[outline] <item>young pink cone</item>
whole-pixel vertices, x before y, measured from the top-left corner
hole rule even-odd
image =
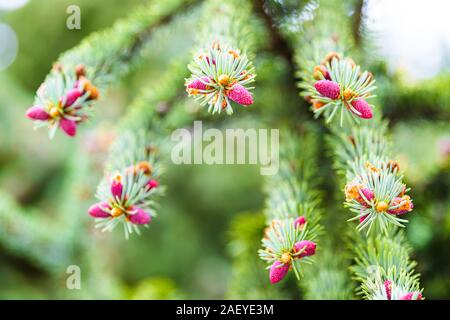
[[[83,95],[82,91],[81,91],[78,89],[72,89],[68,91],[66,95],[66,101],[64,106],[67,107],[71,106],[79,97]]]
[[[410,292],[400,297],[399,300],[422,300],[422,294],[418,292]]]
[[[227,96],[233,101],[237,103],[245,106],[253,104],[253,98],[251,94],[246,88],[241,85],[237,83],[236,83],[228,93]]]
[[[365,119],[369,119],[373,117],[373,114],[372,109],[368,103],[363,99],[359,99],[357,100],[353,100],[351,103],[351,104],[355,110],[359,112],[360,114],[353,113],[355,114],[361,118]]]
[[[339,84],[333,81],[327,80],[318,80],[314,85],[314,86],[319,93],[323,96],[327,97],[334,100],[338,98],[340,93],[340,88]]]
[[[374,192],[368,188],[365,187],[360,189],[361,192],[367,200],[368,201],[370,202],[371,201],[374,199]],[[357,199],[358,202],[363,205],[367,207],[369,207],[369,204],[365,201],[363,197],[359,197],[359,199]]]
[[[299,255],[296,257],[300,258],[313,255],[315,254],[316,246],[316,245],[314,242],[306,240],[302,240],[294,244],[294,252],[299,252],[302,250],[304,251]]]
[[[110,190],[114,198],[118,198],[121,199],[123,190],[123,186],[119,178],[114,178],[112,181],[111,185]]]
[[[159,185],[158,181],[153,179],[152,179],[148,181],[146,185],[149,191],[150,190],[154,188],[157,188]]]
[[[392,282],[389,280],[385,280],[384,284],[385,288],[385,290],[388,300],[391,300],[392,286]]]
[[[390,214],[397,215],[402,215],[410,212],[413,210],[414,206],[412,202],[407,195],[403,197],[396,197],[391,200],[390,206],[394,206],[398,205],[403,202],[405,202],[405,204],[404,204],[399,207],[395,209],[390,210],[386,211]]]
[[[134,224],[141,225],[148,224],[151,220],[151,216],[142,209],[137,207],[135,207],[132,209],[137,211],[135,214],[127,216],[129,217],[129,221]]]
[[[30,119],[35,120],[39,120],[44,121],[49,119],[50,117],[50,116],[42,107],[38,106],[32,106],[34,107],[30,107],[26,112],[26,116]]]
[[[306,222],[306,218],[304,216],[301,216],[297,217],[294,221],[294,226],[297,228],[299,228],[303,226]]]
[[[63,131],[69,136],[72,137],[76,135],[77,129],[77,125],[75,121],[64,118],[61,118],[60,122],[60,126]]]
[[[368,216],[369,215],[363,215],[365,216],[361,216],[359,219],[360,223],[364,222],[365,220]]]
[[[272,265],[270,269],[269,277],[271,285],[272,284],[274,284],[282,280],[288,273],[290,266],[289,264],[283,264],[283,263],[279,261],[275,261]]]
[[[205,76],[200,79],[196,79],[187,84],[187,88],[192,89],[207,90],[207,85],[203,82],[209,83],[210,81],[210,79],[206,76]]]
[[[105,218],[110,217],[110,214],[109,213],[104,211],[104,209],[110,209],[110,208],[107,202],[98,202],[100,203],[93,204],[88,210],[88,212],[92,217],[97,218]]]

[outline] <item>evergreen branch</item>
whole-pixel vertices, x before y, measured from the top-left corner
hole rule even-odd
[[[358,293],[371,300],[418,300],[422,299],[422,290],[419,283],[419,274],[415,274],[414,268],[418,264],[410,259],[411,249],[405,238],[404,233],[396,230],[392,230],[388,237],[381,235],[367,239],[365,242],[360,239],[355,239],[361,235],[353,233],[353,241],[358,244],[353,248],[356,256],[355,260],[356,264],[351,267],[355,280],[361,282],[361,286]]]
[[[353,35],[355,43],[355,45],[359,47],[361,45],[362,39],[361,30],[363,26],[364,16],[363,18],[365,2],[364,0],[356,0],[355,3],[354,7],[353,20],[352,27],[353,25]]]
[[[0,242],[12,252],[27,259],[44,270],[51,274],[61,274],[66,267],[73,263],[75,257],[89,262],[89,256],[99,256],[100,252],[96,252],[96,248],[92,244],[95,240],[91,232],[80,238],[79,233],[86,233],[83,216],[80,217],[80,212],[86,212],[90,198],[85,195],[92,195],[93,191],[88,188],[90,180],[96,179],[92,162],[83,150],[89,149],[93,147],[97,150],[104,147],[105,141],[109,141],[112,135],[109,131],[105,133],[100,131],[89,137],[89,146],[84,142],[73,154],[68,156],[69,161],[64,171],[66,183],[63,183],[60,204],[56,210],[58,217],[48,217],[42,212],[33,212],[20,208],[9,195],[1,196],[4,201],[0,207],[0,217],[3,221],[2,225],[5,229],[1,233]],[[150,120],[157,122],[153,107],[170,100],[172,96],[172,88],[182,86],[186,74],[185,63],[188,58],[186,53],[183,61],[169,68],[168,73],[163,79],[160,90],[146,91],[129,109],[128,115],[116,128],[124,132],[124,136],[130,138],[129,129],[135,127],[139,133],[150,125]],[[91,286],[84,291],[88,295],[88,290],[95,296],[100,296],[108,298],[117,298],[118,294],[111,276],[110,272],[98,272],[104,268],[100,266],[106,259],[97,259],[98,263],[94,262],[83,267],[88,270],[87,277],[101,277],[106,279],[110,286]],[[127,149],[125,155],[126,160],[139,155]],[[115,164],[111,162],[110,166],[116,169]],[[84,254],[80,257],[76,255],[80,252]],[[154,127],[157,132],[160,127]],[[34,247],[43,248],[38,250]],[[153,43],[149,41],[147,45]]]
[[[145,131],[150,127],[154,137],[159,136],[155,133],[163,127],[153,117],[155,113],[155,106],[164,100],[169,99],[173,100],[178,96],[173,88],[182,87],[177,85],[181,78],[179,72],[171,72],[157,83],[149,93],[145,94],[143,98],[137,100],[130,108],[130,113],[124,117],[124,122],[120,127],[124,130],[128,130],[134,142],[130,144],[130,138],[126,138],[126,134],[122,134],[117,140],[111,151],[111,156],[106,166],[105,177],[98,187],[97,198],[101,201],[92,206],[89,211],[92,216],[98,219],[98,226],[104,231],[111,231],[119,224],[123,224],[126,238],[132,232],[138,232],[137,225],[141,224],[146,226],[151,220],[151,216],[154,215],[152,195],[155,189],[159,191],[157,180],[153,176],[157,158],[145,153],[149,149],[145,138],[137,137],[143,135],[138,130]],[[227,12],[232,9],[228,5],[222,5],[213,1],[210,5],[205,7],[204,12],[209,20],[212,12],[223,10]],[[236,58],[232,68],[241,72],[245,67],[245,56]],[[211,56],[222,69],[231,67],[218,55]],[[220,32],[212,34],[223,39],[230,30],[219,28]],[[153,105],[153,111],[147,111],[147,105]],[[214,48],[219,49],[224,49],[217,44]],[[202,68],[210,68],[204,64]],[[247,80],[239,78],[243,83]],[[236,76],[233,72],[229,76]],[[210,23],[204,26],[211,27]],[[219,54],[220,50],[214,50]],[[144,169],[140,169],[142,164]],[[138,215],[138,219],[133,219]],[[118,173],[113,176],[114,172]]]
[[[187,66],[191,72],[191,76],[187,79],[185,84],[188,94],[200,102],[200,106],[208,105],[208,112],[217,113],[224,111],[230,115],[234,112],[230,102],[234,102],[245,107],[253,104],[253,97],[249,90],[255,89],[251,85],[255,78],[254,68],[251,61],[251,49],[255,42],[249,31],[248,23],[250,14],[250,6],[248,2],[234,0],[225,2],[217,0],[209,0],[207,12],[212,12],[219,23],[203,26],[200,31],[202,48],[195,54],[193,62]]]
[[[268,9],[264,0],[253,0],[253,4],[254,12],[262,18],[270,36],[270,50],[275,51],[285,58],[292,70],[290,71],[294,71],[294,60],[293,51],[290,45],[278,31],[278,30],[275,26],[275,22],[274,20],[268,11]]]
[[[155,107],[168,99],[173,100],[177,98],[177,91],[172,88],[182,87],[176,85],[181,78],[179,72],[170,72],[153,87],[150,93],[145,94],[143,98],[137,100],[130,108],[130,113],[124,117],[124,123],[120,125],[122,133],[110,151],[111,156],[107,163],[105,176],[98,189],[97,196],[100,202],[92,206],[89,211],[92,216],[98,219],[98,226],[104,231],[111,231],[119,224],[123,224],[126,238],[132,232],[139,232],[137,225],[148,225],[155,214],[153,207],[153,193],[162,189],[158,186],[156,173],[157,163],[157,157],[150,154],[148,150],[157,150],[162,140],[159,134],[164,125],[159,123],[155,114]],[[219,28],[220,32],[211,35],[224,40],[235,24],[234,17],[229,15],[230,12],[238,12],[230,4],[222,5],[214,0],[207,4],[204,9],[207,18],[217,11],[225,13],[226,23]],[[240,74],[246,66],[246,56],[236,57],[231,67],[223,58],[221,51],[226,41],[221,45],[215,45],[212,49],[215,55],[208,56],[215,59],[217,65],[223,70],[230,68]],[[148,136],[153,136],[156,147],[148,147]],[[205,24],[203,32],[217,26],[216,24]],[[248,83],[251,79],[238,78],[243,84]],[[150,130],[150,135],[139,132]],[[148,105],[153,106],[153,110],[147,110]],[[234,73],[230,72],[230,76],[236,76]],[[206,64],[201,67],[208,69]],[[241,33],[243,37],[246,33]],[[177,66],[174,70],[179,70]],[[225,25],[226,29],[222,29]]]
[[[353,269],[356,273],[356,279],[361,282],[361,290],[368,299],[380,298],[378,289],[383,287],[385,292],[384,298],[393,299],[422,298],[421,293],[416,290],[419,286],[418,277],[412,269],[413,264],[409,260],[409,250],[404,242],[394,237],[395,232],[402,233],[396,229],[407,221],[397,216],[410,212],[413,207],[411,199],[406,194],[409,189],[403,184],[398,163],[390,159],[385,136],[385,125],[376,118],[364,125],[357,121],[350,122],[348,127],[342,126],[346,115],[357,116],[364,119],[372,119],[372,107],[364,100],[373,96],[373,77],[369,72],[364,72],[350,59],[346,59],[340,54],[353,45],[341,41],[342,35],[349,34],[349,22],[338,18],[345,17],[347,8],[339,3],[329,0],[326,5],[322,3],[313,22],[315,26],[304,25],[304,31],[300,34],[304,41],[298,46],[296,54],[300,69],[299,74],[302,78],[299,87],[304,89],[301,93],[308,101],[312,102],[314,111],[319,114],[324,114],[334,136],[330,145],[334,151],[337,169],[347,180],[345,191],[347,208],[358,214],[350,220],[359,220],[358,230],[366,229],[367,233],[365,237],[359,233],[351,239],[356,242],[351,244],[357,256],[356,265]],[[359,269],[366,267],[368,263],[375,267],[379,276],[375,281],[369,277],[370,273],[364,273]],[[331,122],[339,109],[340,113],[340,128]],[[335,21],[333,32],[329,29],[330,21]],[[377,240],[383,242],[376,251]],[[369,233],[376,230],[377,237]],[[340,50],[327,51],[333,47]],[[306,40],[313,38],[312,44]]]
[[[336,248],[342,254],[337,256],[336,252],[328,241],[323,241],[320,252],[315,259],[315,265],[307,266],[305,272],[309,274],[301,283],[299,283],[304,290],[304,298],[310,300],[346,300],[354,298],[352,294],[353,289],[348,278],[346,266],[346,262],[342,257],[343,249],[341,245],[337,245]]]
[[[0,204],[0,225],[1,229],[0,236],[0,242],[7,248],[12,251],[18,256],[26,257],[36,265],[51,272],[65,268],[70,260],[69,256],[71,251],[67,249],[63,230],[57,228],[46,220],[45,228],[40,222],[40,218],[37,212],[29,212],[20,208],[13,198],[6,193],[2,192]],[[38,245],[29,245],[31,244],[40,244]]]
[[[302,263],[310,264],[314,261],[309,257],[315,254],[317,239],[321,232],[320,218],[322,213],[318,207],[319,200],[318,193],[314,190],[312,181],[314,174],[311,164],[314,160],[315,151],[312,143],[306,144],[307,137],[302,138],[303,144],[299,144],[297,136],[284,132],[285,139],[281,149],[280,160],[280,172],[267,182],[266,187],[267,196],[265,213],[267,227],[262,241],[263,249],[258,250],[260,257],[268,263],[270,270],[270,280],[272,284],[282,280],[292,268],[298,280],[302,272]]]
[[[163,189],[158,182],[161,169],[159,162],[160,154],[159,150],[162,139],[158,133],[164,128],[164,124],[158,124],[155,108],[162,102],[171,101],[177,97],[176,91],[173,90],[175,84],[182,83],[179,70],[181,63],[171,68],[167,73],[152,90],[145,92],[133,102],[119,127],[120,135],[111,147],[110,154],[105,166],[105,175],[98,187],[97,196],[100,202],[90,207],[89,212],[97,221],[96,227],[100,228],[104,231],[112,231],[119,223],[123,225],[126,238],[132,233],[140,233],[138,226],[142,225],[147,226],[156,215],[154,197],[162,194]]]
[[[36,128],[43,127],[49,127],[49,137],[52,139],[59,127],[69,136],[76,136],[77,126],[88,119],[92,113],[94,102],[100,97],[100,92],[130,71],[139,60],[153,30],[160,25],[168,22],[173,18],[171,13],[192,2],[183,0],[172,0],[162,2],[155,1],[144,7],[138,9],[128,17],[118,22],[112,27],[102,32],[95,33],[87,38],[78,46],[70,50],[62,55],[36,93],[34,104],[27,112],[27,117],[34,121]]]

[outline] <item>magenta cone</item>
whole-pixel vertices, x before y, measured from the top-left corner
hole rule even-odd
[[[140,225],[148,224],[151,220],[151,216],[142,209],[140,208],[132,208],[137,211],[135,214],[129,215],[129,219],[131,223],[135,224]]]
[[[77,129],[77,125],[75,121],[64,118],[61,118],[60,122],[60,126],[63,131],[69,136],[72,137],[76,135]]]
[[[410,292],[400,297],[399,300],[422,300],[422,294],[418,292]]]
[[[153,179],[152,179],[148,181],[146,185],[149,191],[150,190],[154,188],[157,188],[159,185],[158,181]]]
[[[251,94],[246,88],[241,85],[237,83],[236,83],[228,93],[228,98],[237,103],[245,106],[253,104],[253,98]]]
[[[49,119],[50,117],[50,116],[42,107],[38,106],[33,106],[26,111],[26,116],[31,119],[34,120],[39,120],[44,121]]]
[[[373,117],[373,114],[372,109],[368,103],[363,99],[359,99],[357,100],[353,100],[351,103],[351,104],[355,110],[359,112],[361,114],[359,114],[354,113],[361,118],[365,119],[369,119]]]
[[[389,280],[385,280],[384,284],[386,293],[388,300],[391,300],[392,286],[392,282]]]
[[[110,209],[110,208],[107,202],[100,202],[95,204],[94,204],[88,209],[88,213],[93,217],[98,218],[105,218],[110,217],[110,215],[106,210]]]
[[[118,198],[121,199],[123,190],[123,186],[119,179],[113,179],[113,180],[111,184],[111,188],[110,189],[112,194],[114,198]]]
[[[72,89],[67,92],[66,97],[65,107],[69,107],[70,106],[83,94],[82,91],[81,91],[77,89]]]
[[[294,221],[294,225],[296,228],[300,228],[302,226],[306,223],[306,218],[304,216],[301,216],[297,217]]]
[[[283,263],[279,261],[275,261],[272,265],[270,269],[269,279],[271,284],[274,284],[282,280],[287,274],[289,270],[290,265],[286,264],[283,264]]]
[[[327,97],[334,100],[338,98],[340,93],[340,88],[339,84],[333,81],[327,80],[318,80],[314,85],[314,86],[319,93],[323,96]]]
[[[200,79],[196,79],[190,82],[187,86],[187,88],[193,89],[206,90],[208,86],[204,83],[209,83],[210,81],[211,80],[207,77],[205,76]]]
[[[303,250],[301,254],[296,257],[299,257],[300,258],[308,256],[314,255],[316,250],[316,245],[314,242],[306,240],[303,240],[296,243],[295,243],[294,247],[294,251],[297,252]]]

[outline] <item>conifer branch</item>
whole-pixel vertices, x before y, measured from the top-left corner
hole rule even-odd
[[[263,249],[258,250],[262,260],[266,261],[270,270],[269,278],[272,284],[280,282],[292,268],[298,280],[303,272],[303,264],[310,264],[314,262],[311,256],[315,254],[318,236],[321,232],[320,218],[322,213],[318,206],[320,201],[318,193],[314,189],[313,179],[314,175],[313,163],[315,156],[315,151],[312,143],[307,144],[308,137],[301,139],[288,131],[283,132],[284,141],[280,149],[280,172],[267,182],[266,187],[267,198],[265,211],[267,227],[262,240]]]
[[[36,128],[43,127],[49,127],[49,137],[52,139],[59,127],[69,136],[75,136],[79,124],[86,121],[92,113],[94,103],[100,97],[100,92],[129,72],[141,58],[142,52],[150,38],[152,31],[158,26],[171,20],[174,12],[184,5],[188,5],[192,1],[178,0],[171,0],[162,2],[155,1],[137,10],[128,17],[118,22],[112,27],[102,32],[95,33],[88,37],[78,46],[61,55],[51,71],[36,93],[34,104],[27,112],[27,117],[33,120]]]
[[[367,235],[358,233],[351,244],[353,249],[360,244],[360,249],[356,251],[356,265],[365,268],[369,262],[371,267],[376,269],[377,279],[370,278],[368,273],[358,273],[357,280],[361,282],[361,291],[367,299],[380,299],[379,288],[384,288],[384,299],[422,299],[417,276],[411,268],[413,264],[409,262],[409,251],[404,242],[394,237],[406,221],[398,216],[410,212],[413,208],[412,201],[406,194],[409,189],[403,184],[398,163],[390,158],[390,151],[386,140],[385,127],[379,120],[379,114],[373,119],[373,105],[369,105],[365,100],[372,97],[375,89],[373,74],[362,71],[351,58],[344,58],[342,53],[349,50],[352,44],[341,41],[342,35],[347,34],[350,26],[338,16],[345,17],[346,8],[339,3],[329,0],[334,3],[321,4],[311,25],[304,24],[303,43],[298,46],[296,54],[300,69],[299,74],[302,79],[299,86],[304,90],[300,94],[311,102],[313,111],[319,115],[323,113],[334,137],[331,145],[335,155],[337,169],[347,181],[345,191],[347,207],[358,215],[349,220],[359,220],[358,230],[366,229]],[[374,242],[377,236],[384,243],[377,252],[371,255],[372,260],[360,257],[369,254]],[[395,257],[401,260],[397,263],[383,257]],[[340,114],[340,122],[333,121],[335,116]],[[307,41],[307,37],[312,37],[313,43]],[[337,24],[329,24],[333,20]]]
[[[182,59],[179,64],[172,66],[154,87],[149,91],[145,92],[132,103],[127,114],[123,118],[122,123],[118,125],[119,131],[119,136],[111,147],[109,158],[106,163],[104,177],[97,189],[97,197],[100,201],[89,208],[89,214],[96,219],[97,223],[96,227],[100,228],[104,231],[111,231],[121,223],[127,239],[131,233],[140,233],[139,226],[147,226],[156,215],[155,207],[156,203],[154,199],[162,194],[164,188],[159,185],[159,180],[161,171],[160,158],[161,144],[164,138],[160,136],[160,131],[164,132],[164,124],[163,119],[159,118],[155,108],[161,103],[169,103],[177,98],[177,91],[172,89],[178,84],[182,84],[183,77],[180,72],[183,61]]]
[[[353,289],[350,283],[346,266],[344,248],[339,244],[334,247],[329,242],[329,238],[321,242],[320,251],[315,259],[314,265],[306,266],[306,272],[309,276],[300,282],[298,283],[304,292],[304,298],[308,300],[346,300],[353,299]]]
[[[212,12],[218,22],[200,30],[199,35],[203,36],[201,40],[201,49],[195,55],[192,63],[187,66],[192,74],[186,81],[185,85],[189,96],[200,102],[201,106],[208,106],[208,112],[217,113],[224,111],[229,115],[233,114],[232,102],[245,107],[253,104],[253,95],[249,92],[255,88],[250,85],[255,81],[255,72],[252,62],[252,47],[255,42],[249,30],[250,4],[246,1],[238,1],[234,0],[225,2],[215,0],[211,0],[206,4],[210,7],[206,12]]]
[[[156,150],[160,147],[148,147],[148,136],[144,131],[149,130],[155,132],[164,127],[153,118],[155,114],[155,106],[164,99],[173,99],[177,97],[176,91],[172,88],[182,87],[176,85],[181,78],[179,72],[172,72],[158,82],[151,92],[135,102],[130,108],[130,113],[124,117],[124,124],[120,126],[129,133],[123,132],[111,149],[111,157],[107,162],[105,176],[98,189],[97,198],[101,201],[93,205],[89,211],[90,215],[97,219],[97,226],[104,231],[111,231],[119,224],[123,224],[126,238],[133,232],[139,232],[137,225],[147,226],[155,214],[153,207],[153,194],[163,189],[158,186],[158,176],[156,176],[157,156],[153,156],[149,150]],[[223,4],[216,1],[210,1],[203,10],[206,15],[205,21],[210,21],[211,14],[218,12],[224,14],[225,21],[221,25],[206,23],[200,33],[210,32],[209,36],[215,39],[208,55],[197,61],[201,63],[205,69],[190,68],[193,73],[211,70],[211,65],[217,66],[218,70],[226,70],[230,68],[229,76],[244,84],[251,82],[253,79],[234,75],[239,74],[247,68],[246,55],[239,56],[237,51],[224,50],[232,39],[242,41],[246,35],[244,26],[239,23],[246,11],[231,7],[232,3]],[[228,16],[233,12],[239,12],[238,17]],[[240,33],[234,32],[232,38],[230,33],[236,28]],[[232,65],[227,62],[230,56],[233,60]],[[210,59],[211,64],[207,67],[207,58]],[[148,112],[148,106],[153,106],[153,110]],[[159,137],[154,132],[153,137]],[[241,4],[239,9],[244,9]],[[234,5],[239,5],[236,1]]]

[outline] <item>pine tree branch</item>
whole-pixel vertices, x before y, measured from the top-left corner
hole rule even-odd
[[[69,136],[75,136],[78,125],[84,122],[91,116],[94,104],[101,94],[110,84],[115,83],[122,77],[135,67],[141,59],[146,44],[151,38],[151,34],[159,27],[165,23],[169,23],[179,9],[187,8],[195,0],[171,0],[163,2],[152,2],[147,6],[142,7],[110,28],[101,32],[97,32],[89,36],[76,47],[62,54],[37,92],[33,107],[29,108],[27,112],[27,117],[33,120],[36,128],[45,127],[49,128],[49,138],[53,137],[59,128]]]
[[[275,52],[284,57],[289,64],[292,71],[295,69],[293,51],[289,44],[281,34],[275,25],[276,24],[271,15],[267,11],[266,5],[264,0],[253,0],[253,7],[255,14],[262,18],[269,34],[270,42],[269,49]]]
[[[88,207],[87,203],[90,197],[86,198],[86,194],[93,194],[92,190],[88,189],[88,179],[94,177],[92,171],[93,169],[84,152],[85,144],[81,144],[67,164],[65,179],[62,194],[57,211],[59,213],[58,217],[46,217],[44,213],[40,212],[31,213],[21,208],[9,197],[5,195],[0,210],[0,219],[4,219],[2,235],[0,242],[16,255],[24,257],[51,274],[55,272],[61,273],[74,259],[74,255],[78,252],[83,252],[87,255],[92,254],[92,233],[84,228],[84,223],[87,218],[85,213]],[[148,107],[147,103],[152,103],[159,97],[141,99],[132,110],[140,108],[139,120],[148,119],[149,115],[144,107]],[[174,86],[181,88],[186,71],[183,65],[179,65],[178,69],[183,71],[177,71],[175,67],[170,70],[177,82]],[[168,81],[164,82],[167,86],[164,90],[171,92],[173,83]],[[35,244],[39,243],[43,250],[30,250],[36,246],[29,243]],[[84,234],[86,232],[90,233],[82,237],[78,239],[80,233]],[[147,44],[151,43],[150,38]],[[63,253],[58,257],[59,252]],[[187,62],[187,52],[185,59]],[[9,215],[14,212],[14,216]],[[92,268],[97,268],[94,264]],[[55,257],[59,260],[54,261]]]
[[[234,0],[225,2],[214,0],[206,1],[207,10],[213,14],[220,23],[209,24],[210,17],[205,17],[205,23],[209,28],[201,27],[198,34],[204,36],[201,40],[201,46],[188,67],[192,74],[186,81],[186,89],[190,97],[198,101],[200,106],[204,106],[213,114],[224,112],[231,116],[234,112],[233,105],[249,106],[253,104],[253,96],[251,92],[256,75],[252,61],[255,42],[255,37],[250,31],[253,22],[250,15],[250,6],[248,2],[244,1],[239,2]]]
[[[320,202],[320,196],[314,188],[315,169],[313,165],[316,153],[311,137],[304,135],[300,136],[288,130],[282,130],[281,134],[284,142],[280,149],[280,172],[268,180],[265,187],[267,196],[265,211],[267,227],[262,240],[263,249],[258,250],[261,259],[266,261],[270,269],[269,278],[272,284],[279,282],[286,276],[291,267],[298,280],[303,273],[304,265],[313,263],[312,257],[315,253],[318,239],[321,233],[322,227],[320,223],[322,212],[318,206]]]
[[[296,78],[295,75],[296,64],[292,46],[287,39],[281,32],[281,30],[277,27],[277,23],[270,13],[266,5],[266,0],[252,0],[254,13],[262,19],[266,28],[265,29],[269,35],[269,50],[276,53],[284,58],[287,63],[289,69],[287,85],[292,92],[297,92]],[[312,118],[309,113],[303,111],[302,117]],[[298,104],[302,104],[301,99]]]
[[[409,189],[403,184],[397,163],[389,159],[390,152],[385,136],[385,125],[377,118],[365,121],[364,126],[355,116],[362,118],[372,118],[372,106],[363,101],[365,106],[357,101],[370,98],[375,87],[371,84],[374,78],[371,74],[364,72],[354,62],[343,57],[342,52],[347,52],[352,45],[345,36],[349,31],[349,21],[343,20],[345,9],[340,3],[330,0],[326,5],[322,4],[311,26],[304,25],[303,39],[297,49],[297,53],[302,79],[300,86],[303,90],[301,94],[310,100],[317,115],[324,114],[333,136],[331,145],[335,155],[336,169],[347,182],[346,188],[347,206],[358,215],[350,220],[360,219],[358,230],[367,229],[366,235],[352,231],[353,237],[349,244],[356,256],[354,269],[359,267],[356,278],[361,284],[360,291],[368,299],[421,299],[418,278],[414,273],[414,263],[409,260],[410,250],[402,238],[402,232],[396,229],[405,221],[397,216],[412,210],[412,203],[406,193]],[[340,114],[340,122],[336,121],[335,115],[338,109]],[[376,230],[377,235],[369,234],[371,230]],[[311,39],[308,43],[306,36]],[[377,241],[382,244],[376,246]]]
[[[362,39],[361,38],[361,29],[363,21],[363,10],[365,5],[365,1],[363,0],[355,0],[354,10],[353,15],[353,34],[355,45],[359,47],[361,44]]]
[[[233,262],[232,267],[232,275],[227,295],[228,299],[285,299],[289,297],[283,290],[279,290],[270,286],[266,279],[266,273],[264,269],[264,264],[255,254],[259,247],[261,236],[266,225],[265,217],[261,214],[243,213],[236,216],[232,221],[229,233],[230,241],[228,247]]]

